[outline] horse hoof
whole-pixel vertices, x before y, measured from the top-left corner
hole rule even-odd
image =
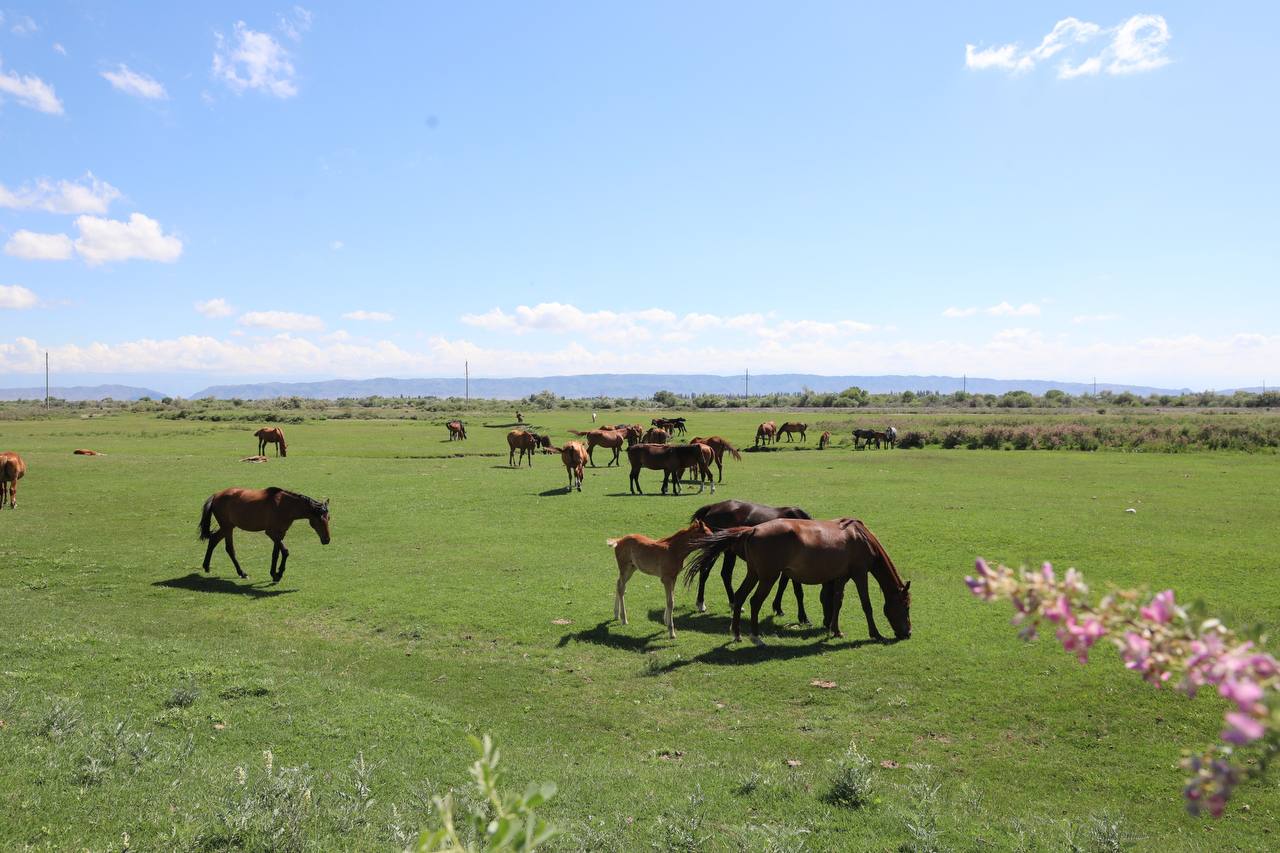
[[[798,624],[802,625],[800,626],[810,627],[813,625],[809,620],[805,619],[801,619]]]
[[[696,606],[698,612],[703,613],[707,612],[707,608],[704,602],[698,602]]]

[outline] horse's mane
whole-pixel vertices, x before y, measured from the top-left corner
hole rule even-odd
[[[878,539],[866,526],[861,520],[854,520],[852,525],[865,538],[873,553],[886,567],[892,580],[895,584],[896,589],[900,591],[904,588],[904,584],[892,560]]]
[[[307,502],[313,510],[319,511],[323,510],[324,506],[323,502],[302,494],[278,487],[273,486],[265,489],[266,493],[272,497],[279,495],[284,497],[298,499]]]

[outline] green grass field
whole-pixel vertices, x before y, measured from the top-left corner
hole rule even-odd
[[[1148,850],[1264,849],[1276,845],[1280,799],[1274,778],[1244,784],[1223,820],[1190,819],[1181,808],[1179,752],[1215,741],[1223,704],[1152,689],[1123,669],[1109,647],[1083,668],[1051,641],[1019,642],[1004,610],[972,600],[961,581],[975,558],[1080,568],[1092,584],[1173,586],[1181,599],[1203,598],[1228,624],[1276,623],[1280,592],[1274,536],[1280,512],[1280,456],[1212,452],[1177,454],[904,450],[751,453],[727,466],[717,495],[658,496],[658,473],[642,474],[646,496],[628,497],[626,469],[589,469],[582,493],[567,494],[559,458],[539,455],[532,469],[507,468],[507,417],[473,416],[466,444],[445,443],[443,426],[423,421],[335,421],[289,426],[290,457],[253,466],[237,460],[257,450],[250,426],[154,420],[143,416],[5,423],[0,443],[28,460],[17,511],[0,515],[0,849],[122,849],[201,849],[395,849],[428,821],[427,795],[465,786],[473,754],[465,733],[493,733],[515,786],[552,779],[561,792],[543,812],[564,830],[558,849],[890,850],[941,849],[1105,849],[1113,841]],[[706,615],[693,612],[691,590],[677,597],[677,640],[665,639],[660,584],[638,575],[627,590],[631,625],[611,622],[616,567],[604,538],[634,531],[666,536],[703,503],[730,497],[806,507],[815,517],[860,516],[877,534],[912,585],[914,638],[901,644],[870,644],[854,595],[847,599],[840,642],[785,620],[762,620],[768,648],[728,644],[728,608],[713,574]],[[240,582],[222,550],[205,576],[195,529],[203,499],[230,485],[278,485],[332,501],[332,544],[323,548],[304,522],[291,530],[289,572],[278,588],[266,585],[270,541],[239,532],[236,549],[251,581]],[[851,744],[873,761],[874,801],[856,810],[827,802],[842,757]],[[758,413],[691,413],[691,429],[749,445]],[[589,428],[581,411],[534,416],[561,443],[569,427]],[[648,421],[652,414],[607,414],[606,420]],[[92,447],[107,456],[73,457],[74,447]]]

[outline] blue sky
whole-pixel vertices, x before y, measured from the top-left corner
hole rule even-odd
[[[918,4],[861,9],[850,3],[454,4],[27,4],[0,3],[0,383],[36,380],[49,349],[59,382],[122,381],[184,392],[225,380],[458,375],[467,359],[474,375],[505,376],[594,372],[925,373],[1222,388],[1280,381],[1278,76],[1272,46],[1280,15],[1276,4]]]

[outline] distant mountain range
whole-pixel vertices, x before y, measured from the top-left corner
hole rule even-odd
[[[743,376],[663,374],[591,374],[562,376],[471,379],[469,389],[471,397],[514,400],[546,390],[568,398],[611,397],[649,397],[661,389],[681,395],[702,394],[740,395],[744,390]],[[929,390],[949,393],[963,389],[973,393],[1003,393],[1013,390],[1024,390],[1038,395],[1055,388],[1074,395],[1092,392],[1095,387],[1090,383],[905,375],[858,376],[827,376],[811,374],[769,374],[749,377],[751,395],[810,390],[825,393],[856,386],[873,393]],[[332,380],[316,382],[282,382],[210,386],[192,397],[263,399],[293,396],[316,399],[357,398],[371,396],[404,397],[463,397],[464,380],[447,378],[398,379],[380,378],[363,380]],[[1099,382],[1097,391],[1130,392],[1141,395],[1181,393],[1185,390]]]
[[[49,394],[53,398],[71,401],[77,401],[110,399],[131,401],[146,397],[158,400],[166,397],[164,393],[145,388],[121,385],[108,384],[93,386],[50,387]],[[44,400],[45,394],[44,387],[0,389],[0,401],[28,400]]]

